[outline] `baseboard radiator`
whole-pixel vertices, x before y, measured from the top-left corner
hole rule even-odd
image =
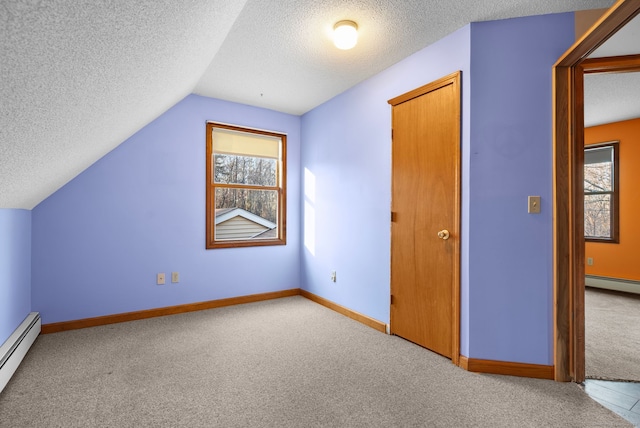
[[[5,387],[39,334],[41,329],[41,319],[38,312],[31,312],[21,324],[0,348],[0,393]]]
[[[585,285],[590,287],[607,289],[612,290],[640,294],[640,281],[613,278],[597,276],[586,275],[585,281]]]

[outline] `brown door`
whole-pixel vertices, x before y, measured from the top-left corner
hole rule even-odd
[[[391,333],[404,338],[452,359],[454,363],[459,364],[459,265],[460,137],[460,73],[458,72],[391,100],[393,133],[392,152],[391,302]]]

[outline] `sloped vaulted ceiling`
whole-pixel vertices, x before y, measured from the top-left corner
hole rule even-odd
[[[190,93],[214,57],[245,4],[245,0],[20,0],[1,0],[0,5],[0,208],[31,208],[112,149]]]
[[[612,6],[614,0],[182,0],[0,0],[0,208],[32,208],[71,179],[191,92],[300,115],[312,108],[470,22]],[[328,37],[332,25],[340,19],[355,19],[361,28],[359,45],[349,53],[335,50]]]
[[[248,0],[224,44],[194,90],[198,94],[282,111],[293,114],[302,114],[369,77],[381,71],[471,22],[598,8],[609,8],[615,0],[332,0]],[[355,20],[358,24],[359,40],[355,50],[341,51],[334,47],[330,37],[333,25],[343,19]]]

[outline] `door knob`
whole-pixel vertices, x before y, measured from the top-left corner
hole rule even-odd
[[[449,239],[450,235],[449,231],[445,229],[442,230],[438,232],[438,237],[441,239],[445,240]]]

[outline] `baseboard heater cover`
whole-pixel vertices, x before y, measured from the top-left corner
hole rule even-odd
[[[27,317],[5,342],[0,348],[0,393],[4,389],[28,351],[40,333],[41,327],[41,319],[38,312],[31,312]]]
[[[590,287],[599,288],[630,293],[640,294],[640,282],[638,281],[614,278],[586,275],[585,280],[585,285]]]

